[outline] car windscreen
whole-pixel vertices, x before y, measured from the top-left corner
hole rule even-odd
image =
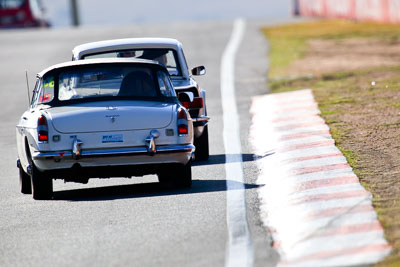
[[[181,69],[179,65],[176,51],[169,49],[157,49],[151,48],[153,49],[140,49],[120,50],[110,51],[97,53],[93,54],[89,54],[82,56],[82,59],[103,58],[117,58],[115,57],[124,58],[137,58],[142,59],[153,60],[159,63],[163,66],[166,67],[168,71],[171,76],[181,76],[182,74]]]

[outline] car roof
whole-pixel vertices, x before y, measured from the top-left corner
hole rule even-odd
[[[97,59],[90,59],[84,60],[70,61],[54,65],[47,68],[37,74],[37,77],[42,77],[47,73],[54,70],[68,67],[79,66],[89,65],[100,64],[118,64],[122,63],[127,64],[131,63],[132,64],[147,64],[150,66],[157,66],[163,68],[164,68],[162,65],[155,61],[143,59],[129,58],[99,58]]]
[[[126,38],[124,39],[117,39],[101,41],[82,44],[75,47],[72,51],[75,57],[82,54],[96,53],[115,50],[119,50],[139,48],[168,48],[178,50],[182,45],[178,40],[170,38]]]

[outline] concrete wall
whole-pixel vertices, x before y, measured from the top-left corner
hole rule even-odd
[[[312,16],[334,18],[344,18],[358,20],[364,20],[393,23],[400,23],[400,0],[294,0],[294,8],[295,14],[303,16]]]

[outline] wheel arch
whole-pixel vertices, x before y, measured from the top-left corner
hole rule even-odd
[[[31,164],[32,156],[30,149],[28,138],[29,137],[25,136],[23,138],[21,156],[20,154],[21,168],[25,171],[23,172],[28,173],[27,166]]]

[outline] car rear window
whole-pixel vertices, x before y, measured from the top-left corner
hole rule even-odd
[[[101,63],[94,64],[71,66],[50,71],[43,76],[38,78],[35,87],[31,105],[33,107],[40,104],[44,104],[52,106],[60,106],[86,102],[101,101],[126,100],[156,101],[167,102],[176,102],[176,94],[169,76],[167,72],[158,66],[151,64],[131,64],[126,63],[108,64]]]
[[[73,100],[82,101],[100,101],[105,98],[108,100],[119,99],[157,100],[176,97],[175,91],[170,80],[168,73],[159,68],[149,67],[145,64],[136,66],[121,64],[112,65],[106,64],[80,66],[76,68],[67,68],[65,71],[61,70],[55,78],[57,91],[56,96],[58,102],[65,102]]]
[[[102,97],[115,97],[119,96],[140,97],[157,97],[159,93],[159,90],[156,85],[152,70],[147,68],[139,68],[103,67],[98,67],[96,68],[88,68],[80,70],[73,70],[60,73],[58,82],[59,86],[58,99],[62,101],[73,99],[80,99]]]

